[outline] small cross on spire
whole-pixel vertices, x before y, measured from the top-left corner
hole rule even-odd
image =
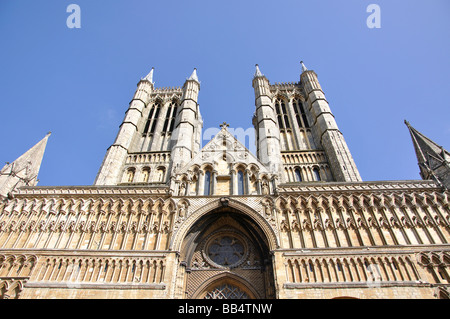
[[[225,128],[230,126],[229,125],[229,124],[225,122],[224,121],[221,125],[220,123],[220,126],[223,130],[224,126]]]

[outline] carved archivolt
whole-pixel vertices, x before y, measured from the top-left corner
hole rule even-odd
[[[187,219],[182,223],[175,233],[170,244],[170,249],[180,251],[182,242],[187,233],[197,220],[206,214],[216,209],[226,206],[238,211],[239,212],[252,218],[261,229],[266,237],[269,245],[269,249],[275,249],[279,246],[276,231],[268,221],[268,220],[255,210],[244,204],[230,198],[222,198],[212,202],[200,208],[196,211],[191,213]]]

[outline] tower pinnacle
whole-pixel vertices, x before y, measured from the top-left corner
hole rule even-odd
[[[255,72],[254,77],[262,77],[263,75],[260,70],[259,67],[259,65],[257,64],[255,64],[256,71]]]
[[[199,82],[197,74],[197,70],[195,67],[191,75],[188,80],[192,80],[198,82]]]
[[[149,73],[144,79],[144,80],[148,80],[150,83],[154,84],[153,79],[154,67],[152,67],[151,71]]]
[[[304,64],[303,61],[300,61],[300,63],[302,67],[302,72],[304,72],[308,70]]]

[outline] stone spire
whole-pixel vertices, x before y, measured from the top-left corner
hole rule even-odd
[[[12,196],[12,192],[19,187],[24,186],[35,186],[37,183],[37,176],[39,172],[48,139],[51,134],[49,131],[45,137],[25,153],[11,163],[7,163],[0,172],[0,198],[4,197]]]
[[[304,64],[303,61],[300,61],[301,66],[302,68],[302,72],[304,72],[308,70]]]
[[[264,76],[261,72],[259,68],[259,66],[257,63],[255,66],[256,70],[254,76],[255,77],[260,77]]]
[[[154,84],[153,79],[154,67],[152,67],[151,72],[150,70],[149,74],[143,79],[148,81],[153,84]]]
[[[188,79],[189,80],[195,81],[199,83],[198,77],[197,74],[197,70],[195,67],[191,75]]]
[[[436,181],[438,184],[446,189],[450,189],[450,153],[441,146],[437,144],[411,126],[409,122],[405,120],[405,123],[409,130],[413,143],[419,166],[422,179],[427,180],[431,179]]]

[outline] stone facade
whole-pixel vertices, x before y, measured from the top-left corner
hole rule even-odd
[[[252,154],[238,140],[226,123],[204,147],[200,148],[202,121],[197,102],[200,85],[195,69],[182,88],[154,88],[153,70],[140,83],[114,143],[108,150],[93,186],[62,186],[52,187],[28,186],[1,190],[7,193],[0,205],[0,298],[149,298],[168,299],[201,298],[279,298],[284,299],[307,298],[448,298],[450,274],[450,221],[449,192],[433,179],[398,181],[362,181],[342,134],[339,130],[315,74],[303,65],[300,82],[271,84],[257,66],[253,82],[256,109],[253,121],[256,130],[257,154]]]

